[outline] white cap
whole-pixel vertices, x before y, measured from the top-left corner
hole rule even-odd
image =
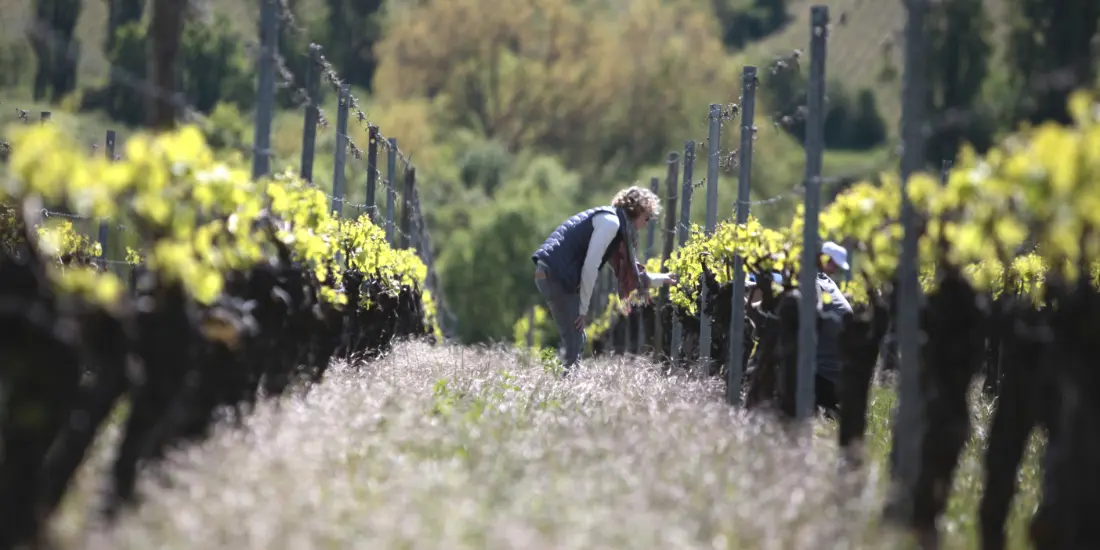
[[[832,241],[825,241],[822,246],[822,252],[831,258],[833,262],[845,271],[849,270],[849,265],[847,261],[847,252],[845,248]]]

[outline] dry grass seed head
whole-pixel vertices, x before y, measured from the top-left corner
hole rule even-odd
[[[861,548],[880,503],[873,470],[846,481],[838,474],[834,447],[787,436],[770,420],[741,413],[723,404],[721,382],[662,375],[659,366],[642,359],[601,358],[589,361],[566,379],[556,377],[534,358],[501,348],[435,347],[408,342],[382,359],[354,368],[335,364],[324,382],[307,393],[281,402],[263,402],[242,429],[221,428],[205,443],[178,451],[171,459],[171,487],[146,478],[141,485],[148,502],[110,529],[95,526],[73,541],[82,548],[502,548],[555,549],[607,547],[636,548]],[[104,448],[85,470],[76,491],[87,507],[105,474],[111,452]]]

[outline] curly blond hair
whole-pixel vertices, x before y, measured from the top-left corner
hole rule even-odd
[[[648,189],[635,185],[619,191],[612,200],[612,206],[623,209],[629,218],[633,220],[647,213],[656,218],[660,213],[660,201],[657,195]]]

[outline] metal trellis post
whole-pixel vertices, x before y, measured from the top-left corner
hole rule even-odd
[[[665,230],[661,260],[662,269],[666,269],[668,261],[675,247],[675,237],[677,217],[676,209],[678,192],[679,154],[671,151],[668,156],[668,164],[666,177],[667,197],[665,224]],[[657,304],[654,317],[654,348],[659,355],[663,354],[665,334],[664,327],[664,314],[673,310],[669,307],[669,301],[670,289],[665,286],[659,290]],[[670,351],[669,355],[675,363],[677,342],[670,339]],[[685,157],[685,165],[689,160]]]
[[[396,244],[394,232],[396,193],[395,188],[396,184],[397,160],[397,153],[398,147],[396,138],[389,138],[388,144],[386,190],[386,224],[385,229],[387,241],[392,247]]]
[[[350,85],[344,84],[340,88],[337,119],[336,142],[334,165],[333,186],[330,210],[336,213],[337,217],[342,216],[342,211],[344,195],[345,167],[348,144],[348,138],[347,134],[349,113],[350,93]]]
[[[709,114],[709,127],[707,149],[708,158],[707,167],[707,181],[705,231],[708,236],[715,231],[717,220],[717,199],[719,172],[721,129],[721,104],[711,104]],[[703,373],[709,372],[711,367],[712,318],[704,312],[708,298],[708,290],[705,273],[701,276],[699,305],[700,329],[698,345],[699,367]]]
[[[105,221],[101,221],[98,228],[98,241],[101,247],[100,257],[105,271],[108,265],[109,232],[108,223]],[[106,130],[106,142],[105,153],[108,160],[113,162],[115,154],[116,142],[116,132],[113,130]]]
[[[738,195],[736,213],[736,224],[747,224],[750,204],[752,149],[757,68],[753,66],[745,66],[742,72],[742,90],[738,185]],[[733,289],[729,340],[729,355],[727,363],[727,402],[732,405],[740,404],[743,369],[742,357],[744,348],[745,309],[745,278],[744,259],[739,255],[734,257],[733,272]]]
[[[413,188],[415,184],[415,166],[409,166],[405,172],[404,185],[402,196],[402,205],[400,223],[400,233],[399,238],[400,244],[400,248],[405,249],[411,246],[410,238],[411,228],[411,213]]]
[[[926,0],[905,0],[908,16],[905,32],[905,64],[903,80],[901,133],[903,146],[901,165],[902,186],[901,199],[901,219],[904,231],[897,275],[899,282],[898,308],[896,314],[900,361],[899,394],[894,430],[896,464],[894,493],[889,500],[887,515],[906,522],[910,519],[913,508],[913,493],[920,471],[920,454],[923,417],[923,405],[920,393],[919,358],[919,321],[920,293],[916,261],[918,246],[917,214],[907,196],[908,179],[922,168],[924,156],[923,128],[926,87],[924,22],[928,5]]]
[[[644,352],[646,337],[644,309],[640,309],[635,316],[636,328],[636,353],[640,354]],[[644,254],[645,262],[654,256],[654,249],[656,229],[658,223],[656,219],[651,219],[648,224],[647,228],[646,243]],[[650,189],[654,194],[659,196],[659,191],[660,179],[655,176],[651,178]],[[643,295],[643,302],[649,297]]]
[[[275,57],[277,49],[277,35],[278,29],[277,8],[275,0],[260,0],[260,31],[261,47],[258,63],[258,82],[254,136],[254,149],[252,167],[252,179],[258,180],[270,173],[271,128],[274,111],[275,81]]]
[[[695,156],[695,141],[686,141],[685,146],[685,160],[683,174],[683,178],[680,201],[680,213],[677,228],[677,235],[678,247],[685,246],[690,234],[690,217],[692,193],[694,188],[693,179],[693,172]],[[679,318],[674,318],[672,330],[672,347],[671,354],[673,364],[677,364],[681,356],[683,327]]]
[[[817,311],[817,266],[820,247],[818,229],[820,202],[820,177],[823,153],[825,72],[828,14],[827,6],[816,5],[811,7],[810,70],[805,145],[806,156],[804,184],[805,188],[805,200],[803,242],[799,280],[801,299],[799,310],[796,409],[797,417],[804,420],[812,417],[815,404],[815,381],[817,337],[816,329]]]
[[[379,134],[377,125],[368,125],[368,132],[367,173],[366,186],[365,201],[370,219],[376,226],[379,222],[376,197],[376,189],[379,171],[378,168],[378,146]]]
[[[321,66],[320,68],[321,47],[316,44],[309,44],[309,61],[307,65],[306,79],[307,99],[308,103],[305,113],[302,148],[300,167],[300,175],[303,180],[313,182],[313,170],[317,129],[320,114],[319,110],[320,80]]]

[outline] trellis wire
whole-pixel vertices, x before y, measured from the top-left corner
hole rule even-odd
[[[661,257],[665,262],[678,245],[685,246],[690,234],[691,199],[694,189],[707,184],[705,231],[710,235],[716,226],[718,171],[738,170],[737,200],[733,210],[736,223],[746,223],[751,207],[775,204],[784,199],[803,195],[805,213],[802,262],[799,284],[801,288],[816,289],[817,262],[820,246],[817,223],[820,212],[822,185],[859,177],[865,173],[823,179],[826,46],[829,28],[829,11],[827,5],[810,6],[810,51],[807,106],[799,107],[794,115],[783,115],[777,123],[789,124],[797,120],[806,123],[805,151],[806,157],[804,179],[790,190],[771,197],[751,201],[752,142],[755,137],[755,95],[759,76],[755,67],[743,67],[741,105],[710,104],[708,113],[707,170],[705,178],[694,181],[694,141],[685,141],[683,181],[677,194],[677,154],[671,154],[669,160],[668,191],[666,195],[665,244]],[[815,404],[814,385],[816,338],[816,292],[804,292],[800,306],[798,373],[796,387],[796,411],[802,420],[812,416]],[[742,258],[734,257],[733,310],[727,352],[727,401],[735,405],[740,403],[744,338],[744,287],[745,267]],[[709,289],[701,283],[698,297],[700,326],[696,352],[700,370],[711,370],[712,318],[703,310]],[[638,341],[634,347],[640,351],[646,338],[660,351],[665,337],[662,312],[669,306],[666,291],[662,289],[654,317],[654,333],[647,335],[641,320],[637,329]],[[728,153],[721,152],[721,122],[740,115],[740,148]],[[669,354],[674,366],[687,357],[682,325],[677,315],[672,315]],[[771,67],[772,72],[797,67],[802,51],[797,50]],[[914,330],[899,326],[898,331],[914,335]],[[922,158],[907,147],[905,151],[917,159]],[[907,144],[916,139],[911,135],[904,138]],[[913,262],[912,251],[902,252]],[[881,161],[875,171],[886,165]],[[916,120],[907,112],[909,121]],[[712,271],[720,266],[708,266]]]
[[[361,154],[346,132],[352,108],[358,121],[365,122],[366,116],[358,107],[348,85],[342,81],[325,59],[321,45],[310,43],[305,87],[294,94],[304,105],[304,121],[299,175],[312,183],[317,127],[328,127],[318,99],[322,77],[333,83],[344,98],[338,117],[332,194],[325,194],[336,216],[344,216],[344,204],[375,214],[374,191],[380,174],[377,168],[377,145],[381,140],[390,156],[404,161],[405,178],[402,203],[408,205],[411,190],[411,210],[403,216],[401,228],[394,226],[396,195],[396,160],[390,166],[391,170],[383,182],[387,195],[387,241],[398,247],[398,235],[402,245],[414,247],[429,270],[428,288],[433,290],[439,287],[430,240],[420,209],[418,189],[415,184],[415,169],[408,156],[400,151],[395,138],[384,138],[375,125],[367,123],[371,139],[367,154],[367,204],[356,204],[346,200],[344,170],[349,149],[357,161],[361,159]],[[278,24],[289,22],[285,14],[278,14],[279,4],[273,0],[260,0],[260,47],[257,57],[257,105],[252,148],[238,143],[229,146],[252,153],[252,177],[258,179],[270,174],[273,155],[271,148],[271,131],[274,114],[274,97],[276,88],[294,80],[278,55]],[[189,120],[208,122],[194,107],[181,101],[181,95],[162,91],[140,77],[113,66],[109,68],[114,81],[151,97],[166,97]],[[120,231],[128,231],[125,226],[102,219],[98,220],[43,208],[43,216],[98,222],[97,239],[102,249],[97,261],[103,266],[131,264],[125,261],[110,259],[110,235],[112,226]],[[106,153],[110,159],[119,159],[115,152],[117,135],[114,130],[106,130]],[[31,32],[61,47],[66,43],[49,29],[34,28]],[[434,291],[441,323],[449,317],[440,294]],[[50,111],[41,111],[38,123],[47,123],[51,118]],[[23,123],[30,123],[30,111],[17,110]],[[282,83],[276,83],[276,72],[284,79]],[[71,55],[71,49],[62,48],[61,52]]]

